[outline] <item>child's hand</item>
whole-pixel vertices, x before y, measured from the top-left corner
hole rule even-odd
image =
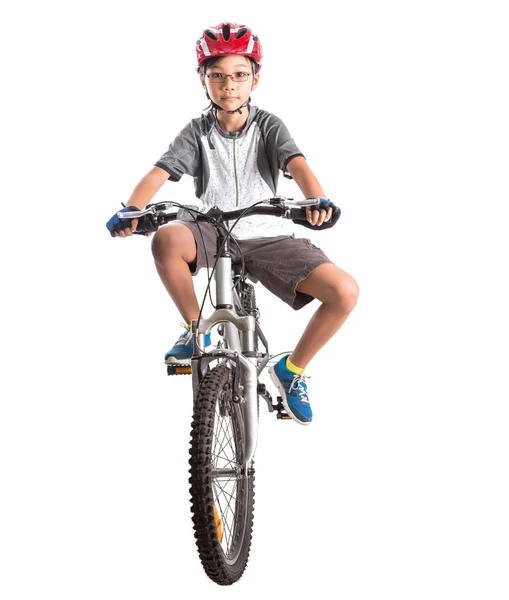
[[[113,233],[113,237],[125,237],[132,236],[133,234],[136,230],[138,223],[138,219],[133,219],[131,222],[131,227],[125,229],[117,232]],[[151,236],[153,232],[147,232],[143,234],[147,237]]]
[[[334,226],[339,218],[341,210],[329,200],[320,198],[320,204],[309,207],[306,207],[306,219],[294,219],[294,223],[310,229],[315,229],[318,231],[322,231],[330,228]]]
[[[133,219],[131,222],[131,227],[125,229],[120,231],[113,234],[111,234],[115,237],[125,237],[132,236],[135,231],[138,224],[138,219]],[[151,236],[153,232],[147,232],[143,234],[147,237]]]
[[[325,222],[329,221],[332,215],[333,210],[332,206],[327,210],[323,209],[319,210],[312,210],[312,208],[308,206],[306,210],[307,221],[314,226],[321,226],[325,220]]]
[[[118,212],[123,213],[123,212],[138,211],[139,209],[134,206],[128,206],[116,212],[106,225],[112,237],[127,237],[132,236],[135,231],[138,224],[138,219],[119,219],[117,215]],[[144,234],[148,237],[153,233],[151,231]]]

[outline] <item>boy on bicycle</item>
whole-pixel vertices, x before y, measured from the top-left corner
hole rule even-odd
[[[222,210],[232,210],[249,206],[276,193],[279,171],[294,179],[305,197],[322,199],[318,207],[306,208],[307,221],[299,222],[310,228],[323,229],[334,225],[340,213],[329,200],[282,121],[274,115],[251,105],[250,93],[258,87],[263,54],[259,38],[246,26],[229,22],[204,30],[196,46],[200,82],[210,102],[208,112],[185,127],[134,190],[122,212],[144,209],[166,180],[177,182],[185,173],[194,176],[196,195],[206,207],[216,206]],[[307,239],[295,238],[291,221],[253,214],[240,220],[232,232],[244,257],[247,270],[272,292],[297,311],[315,298],[322,303],[311,319],[293,352],[284,356],[270,370],[271,377],[279,391],[288,414],[298,423],[309,424],[313,418],[303,371],[308,363],[343,324],[357,303],[358,285],[350,275],[333,264],[324,253]],[[191,321],[198,318],[199,308],[192,278],[207,262],[212,263],[216,248],[216,231],[208,222],[199,226],[193,222],[175,221],[160,228],[154,235],[152,248],[157,270],[162,281],[186,323],[185,330],[165,357],[165,363],[189,363],[193,352]],[[137,219],[119,219],[115,214],[106,225],[113,236],[130,237],[136,229]],[[210,334],[206,335],[206,345],[210,345]],[[231,248],[235,254],[237,245],[232,243]]]

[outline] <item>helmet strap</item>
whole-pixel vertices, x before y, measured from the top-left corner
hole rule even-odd
[[[223,111],[227,113],[228,114],[233,114],[237,112],[242,115],[242,111],[241,109],[249,105],[251,101],[251,97],[249,97],[247,101],[244,103],[238,108],[234,110],[226,110],[221,107],[212,101],[207,90],[206,94],[207,98],[211,103],[213,108],[217,111]]]

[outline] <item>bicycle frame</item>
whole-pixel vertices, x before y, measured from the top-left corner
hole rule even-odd
[[[235,310],[235,302],[240,305],[236,290],[232,290],[232,257],[229,251],[229,240],[222,227],[218,227],[217,262],[215,275],[217,308],[209,318],[192,321],[193,341],[193,355],[191,361],[193,393],[195,403],[199,387],[210,362],[219,358],[230,360],[236,364],[233,400],[240,403],[245,429],[244,470],[247,475],[256,450],[258,431],[258,376],[266,365],[270,357],[267,341],[253,315],[239,316]],[[306,219],[301,208],[320,204],[320,199],[314,198],[295,201],[279,196],[258,203],[268,203],[269,206],[259,207],[259,214],[266,214],[300,220]],[[179,206],[185,213],[190,211],[179,203],[164,202],[146,206],[144,210],[127,213],[117,213],[118,219],[134,219],[146,216],[152,217],[148,224],[151,228],[138,227],[137,233],[156,230],[158,226],[180,217],[180,212],[169,215],[157,211],[157,207]],[[205,336],[215,325],[225,324],[225,336],[228,348],[219,348],[204,353]],[[260,387],[260,395],[269,403],[269,411],[278,410],[278,419],[281,414],[279,405],[272,405],[270,395]],[[224,212],[218,211],[233,219],[241,218],[245,214],[246,209]],[[256,352],[256,341],[258,337],[267,349],[264,355]],[[217,222],[224,223],[224,219],[215,215]]]
[[[236,374],[241,379],[234,393],[234,399],[240,403],[245,429],[245,442],[243,471],[247,475],[256,450],[258,432],[258,356],[255,350],[257,332],[256,319],[252,316],[238,316],[235,310],[235,303],[238,298],[234,298],[234,292],[232,284],[232,257],[229,251],[229,240],[219,228],[217,247],[220,254],[217,262],[215,274],[216,290],[216,309],[210,317],[192,321],[194,348],[193,356],[191,360],[192,370],[193,396],[195,402],[199,386],[210,362],[218,358],[227,358],[236,363]],[[203,350],[205,342],[205,334],[220,323],[225,323],[225,337],[229,348],[218,348],[205,353]],[[268,347],[267,352],[262,368],[268,360]],[[266,348],[265,338],[261,336]]]

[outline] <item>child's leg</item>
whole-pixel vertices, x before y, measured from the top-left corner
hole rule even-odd
[[[165,287],[186,323],[191,323],[192,319],[197,319],[199,314],[199,307],[190,270],[189,265],[196,261],[197,256],[195,238],[189,228],[182,224],[175,223],[162,227],[155,233],[152,244],[152,251],[158,273]]]
[[[332,263],[326,263],[320,265],[305,279],[297,285],[297,290],[320,300],[322,304],[314,314],[289,359],[296,366],[304,369],[318,351],[329,341],[342,325],[355,306],[358,298],[359,289],[355,279]]]

